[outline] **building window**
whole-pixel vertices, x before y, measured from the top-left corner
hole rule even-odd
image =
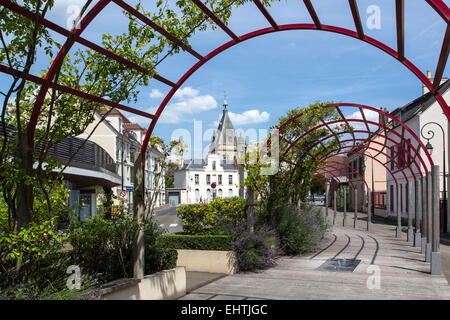
[[[218,192],[218,197],[222,197],[222,189],[219,189]]]
[[[233,176],[231,175],[229,175],[229,184],[232,185],[233,183]]]
[[[218,175],[218,184],[221,185],[222,183],[222,175]]]
[[[216,161],[213,161],[212,164],[212,170],[216,170]]]
[[[411,139],[407,139],[409,144],[408,144],[407,148],[408,154],[407,158],[408,162],[408,164],[411,164],[413,160],[413,158],[409,156],[411,155],[412,157],[411,150]]]
[[[195,184],[199,184],[199,174],[195,174]]]
[[[210,174],[207,174],[206,177],[206,182],[209,186],[211,183],[211,178]]]
[[[232,197],[233,195],[233,190],[231,189],[229,189],[229,197]]]
[[[211,196],[211,190],[209,189],[207,189],[207,199],[209,200]]]
[[[199,189],[195,189],[195,197],[196,201],[199,201]]]

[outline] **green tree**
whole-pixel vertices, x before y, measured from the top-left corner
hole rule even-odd
[[[54,205],[56,196],[52,190],[56,184],[62,185],[62,165],[49,155],[49,150],[57,143],[69,136],[76,136],[85,131],[88,125],[94,121],[94,112],[100,108],[100,104],[62,92],[52,87],[44,98],[44,102],[38,118],[34,139],[34,144],[37,148],[33,150],[28,146],[28,128],[33,126],[30,119],[40,87],[26,80],[25,75],[30,73],[38,55],[52,59],[59,50],[65,55],[67,48],[54,40],[48,30],[34,20],[28,19],[2,6],[0,13],[0,59],[2,64],[21,72],[12,76],[11,81],[6,91],[1,93],[4,97],[1,116],[2,132],[0,136],[0,169],[2,200],[6,208],[8,229],[19,230],[33,221],[37,221],[37,210],[47,213],[47,219],[58,214]],[[65,57],[63,61],[56,65],[56,74],[48,80],[56,84],[68,86],[99,97],[106,98],[114,102],[126,102],[137,101],[140,87],[148,85],[149,81],[155,74],[155,68],[168,57],[179,52],[179,47],[129,14],[124,12],[124,16],[128,19],[128,29],[123,33],[118,35],[102,34],[101,46],[149,71],[148,73],[142,73],[90,49],[80,49]],[[188,0],[169,1],[157,0],[154,12],[144,11],[144,1],[137,2],[136,9],[189,46],[189,40],[196,32],[218,27],[196,6]],[[209,0],[204,3],[211,8],[214,13],[227,24],[233,9],[250,0]],[[45,17],[54,5],[54,0],[14,0],[14,2],[25,8],[37,17]],[[84,15],[92,0],[87,0],[80,13],[80,18]],[[264,5],[269,5],[272,0],[263,0]],[[45,76],[50,70],[43,70],[41,77]],[[64,198],[60,198],[58,202],[65,203]],[[101,121],[109,114],[107,112]],[[60,172],[55,175],[55,170]]]

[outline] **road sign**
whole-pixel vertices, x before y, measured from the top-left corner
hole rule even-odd
[[[216,188],[216,184],[214,183],[212,183],[211,186],[212,189],[215,189]]]
[[[119,195],[122,199],[125,199],[127,194],[127,192],[123,190],[122,190]]]
[[[129,191],[133,191],[134,189],[134,187],[132,186],[126,186],[126,190]]]

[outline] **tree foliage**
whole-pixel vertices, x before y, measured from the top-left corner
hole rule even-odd
[[[65,58],[54,66],[55,73],[48,79],[55,84],[61,84],[117,103],[137,101],[141,87],[146,86],[155,74],[155,68],[169,56],[179,53],[181,48],[128,13],[122,12],[128,20],[128,28],[118,35],[102,34],[101,46],[147,70],[147,73],[142,73],[90,49],[82,48],[68,54],[69,48],[54,40],[48,30],[36,22],[3,7],[0,11],[0,64],[22,72],[11,77],[8,87],[1,93],[4,97],[1,116],[0,159],[1,192],[9,223],[8,228],[17,230],[36,220],[36,208],[44,208],[49,219],[60,211],[54,205],[55,196],[53,189],[55,185],[63,186],[61,164],[49,155],[49,149],[69,136],[76,136],[84,132],[90,123],[94,122],[94,112],[99,110],[100,104],[58,90],[51,86],[44,98],[33,137],[35,149],[29,148],[28,141],[34,125],[30,121],[41,87],[26,80],[24,76],[30,73],[38,55],[40,59],[53,59],[58,50]],[[144,10],[145,2],[140,0],[136,6],[137,10],[189,46],[189,39],[197,32],[217,27],[197,6],[188,0],[169,1],[158,0],[152,12]],[[231,16],[232,10],[250,0],[209,0],[204,3],[227,24]],[[54,0],[13,0],[38,17],[46,17],[54,5]],[[83,17],[93,0],[87,0],[79,16]],[[41,77],[48,75],[50,70],[46,69],[41,72]],[[269,5],[272,0],[263,0],[264,5]]]

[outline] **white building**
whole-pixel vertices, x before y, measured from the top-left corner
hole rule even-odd
[[[240,196],[240,176],[239,171],[236,165],[238,159],[245,151],[245,141],[242,136],[236,137],[235,129],[228,115],[228,105],[225,99],[223,106],[223,113],[217,130],[214,132],[208,155],[205,159],[197,159],[185,160],[181,167],[174,171],[174,188],[167,190],[169,201],[171,205],[209,202],[218,197],[227,197]]]
[[[424,88],[423,95],[405,106],[390,113],[407,125],[422,142],[426,146],[428,141],[426,138],[430,138],[427,132],[431,130],[435,133],[433,138],[429,140],[434,148],[431,157],[435,164],[440,166],[441,172],[440,186],[441,190],[440,198],[443,199],[443,138],[441,129],[437,125],[431,124],[427,125],[423,131],[425,138],[421,134],[421,130],[423,126],[430,122],[438,123],[444,130],[445,147],[448,147],[448,121],[440,106],[430,92]],[[400,164],[406,175],[411,185],[412,197],[412,209],[415,205],[414,192],[414,178],[409,168],[410,165],[415,176],[419,178],[419,171],[412,159],[408,155],[392,142],[388,140],[387,145],[400,153],[406,161],[404,161],[392,151],[387,150],[389,156],[394,157],[396,162]],[[408,214],[408,185],[401,171],[395,163],[391,161],[387,164],[393,173],[399,184],[401,201],[400,206],[401,213],[403,218],[407,218]],[[396,185],[394,180],[390,174],[387,174],[387,216],[397,216],[397,208]],[[439,89],[440,92],[447,103],[450,101],[450,81],[445,78]],[[405,130],[403,137],[417,149],[418,144],[411,134]],[[392,125],[393,129],[401,135],[402,133],[402,126],[394,122]],[[393,133],[388,133],[387,137],[399,142],[400,138]],[[423,150],[419,150],[419,153],[429,167],[429,165]],[[405,147],[414,158],[414,153],[409,146],[405,142]],[[425,172],[424,168],[417,157],[415,157],[423,174]],[[446,159],[446,173],[448,173],[448,159]],[[431,77],[429,72],[427,77]]]
[[[135,159],[135,154],[140,151],[146,130],[137,124],[132,122],[118,110],[114,108],[98,126],[89,139],[105,149],[117,164],[117,172],[121,178],[121,184],[112,189],[113,194],[119,197],[124,196],[125,203],[132,209],[133,204],[133,192],[134,188],[133,175],[133,170]],[[157,207],[165,204],[164,173],[159,181],[155,181],[155,172],[160,172],[156,159],[162,155],[159,151],[149,147],[146,154],[145,181],[145,188],[147,195],[147,199],[157,188],[158,194],[155,198]],[[79,136],[82,138],[87,138],[97,124],[107,112],[107,108],[101,108],[100,112],[95,114],[95,121],[88,126],[84,133]],[[155,183],[160,186],[155,188]],[[118,204],[117,200],[114,204]]]
[[[182,167],[174,172],[174,191],[169,192],[169,201],[175,204],[179,201],[182,203],[192,203],[209,202],[218,197],[228,197],[239,196],[239,175],[238,171],[234,165],[228,163],[218,155],[209,154],[206,159],[199,159],[187,160]],[[175,190],[179,190],[180,197],[176,194]]]

